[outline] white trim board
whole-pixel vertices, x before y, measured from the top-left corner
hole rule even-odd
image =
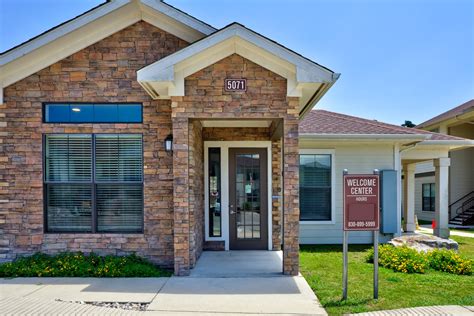
[[[268,179],[267,183],[268,203],[268,250],[272,250],[273,245],[272,242],[272,152],[271,141],[204,141],[204,184],[205,226],[205,241],[225,241],[225,250],[229,251],[229,235],[230,231],[229,222],[229,158],[229,148],[267,148],[267,175]],[[221,226],[222,232],[221,237],[209,237],[209,173],[208,166],[209,162],[208,151],[209,148],[221,148],[221,221]]]

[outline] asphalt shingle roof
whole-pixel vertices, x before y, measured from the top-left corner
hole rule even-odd
[[[462,138],[436,133],[430,132],[414,128],[409,128],[385,123],[377,121],[347,115],[323,110],[311,110],[300,123],[299,128],[299,134],[330,134],[351,135],[390,134],[394,135],[407,134],[407,135],[414,134],[423,134],[430,135],[430,140],[465,140]]]

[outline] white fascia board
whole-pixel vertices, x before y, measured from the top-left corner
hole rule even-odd
[[[32,51],[26,55],[20,57],[0,67],[0,83],[4,88],[35,73],[109,36],[141,20],[138,10],[134,8],[133,4],[129,4],[75,30],[68,34],[46,44]]]
[[[186,14],[167,4],[161,1],[157,0],[140,0],[141,3],[185,25],[191,28],[200,32],[205,35],[209,35],[217,30],[215,28],[191,16]]]
[[[320,140],[342,141],[353,140],[372,141],[387,140],[402,141],[404,140],[409,141],[424,140],[428,137],[424,134],[320,134],[300,133],[299,138],[307,140],[315,140],[322,141]]]
[[[430,139],[418,143],[417,147],[418,146],[431,147],[448,147],[452,149],[463,147],[463,148],[474,147],[474,140],[464,139],[466,140],[428,140]]]
[[[69,22],[46,33],[41,36],[22,45],[0,56],[0,66],[4,65],[20,57],[25,55],[38,48],[67,34],[74,31],[87,24],[97,19],[110,13],[111,12],[124,6],[131,2],[130,0],[117,0],[115,1],[111,1],[82,16],[72,20]]]
[[[0,87],[6,87],[28,76],[117,32],[141,20],[145,21],[189,42],[197,40],[215,31],[212,27],[158,0],[112,0],[62,25],[57,27],[34,39],[0,56]]]
[[[4,88],[35,73],[109,36],[141,20],[138,10],[134,8],[133,4],[128,4],[110,13],[79,28],[68,34],[46,44],[32,51],[26,55],[20,57],[0,67],[0,83]]]

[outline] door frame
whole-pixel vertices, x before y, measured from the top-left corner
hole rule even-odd
[[[229,211],[229,148],[267,148],[267,179],[268,211],[268,250],[272,250],[272,174],[272,146],[271,141],[204,141],[204,195],[205,217],[205,241],[225,241],[225,251],[229,250],[229,239],[230,230]],[[209,189],[208,148],[220,148],[221,150],[221,199],[221,208],[222,232],[221,237],[209,237]]]

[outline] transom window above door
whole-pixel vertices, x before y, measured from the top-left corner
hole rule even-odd
[[[45,103],[44,106],[43,121],[46,123],[108,123],[142,123],[142,104],[134,103]]]

